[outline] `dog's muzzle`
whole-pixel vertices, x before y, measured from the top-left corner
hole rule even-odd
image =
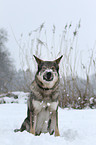
[[[43,76],[43,79],[47,81],[52,81],[53,80],[53,76],[52,72],[48,72],[50,71],[46,72],[45,72]]]

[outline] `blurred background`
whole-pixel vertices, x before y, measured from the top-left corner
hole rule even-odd
[[[70,107],[80,109],[87,107],[93,108],[96,107],[96,88],[95,90],[96,82],[96,21],[96,1],[94,0],[70,0],[41,0],[37,1],[29,0],[0,0],[0,94],[19,91],[28,92],[30,91],[30,84],[34,79],[34,75],[37,69],[37,65],[33,57],[33,54],[44,60],[54,60],[63,54],[63,58],[60,65],[60,84],[61,86],[59,102],[61,107]]]

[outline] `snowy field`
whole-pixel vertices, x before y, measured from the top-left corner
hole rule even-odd
[[[55,137],[52,135],[51,137],[48,133],[46,134],[41,134],[41,136],[35,136],[25,131],[21,133],[21,132],[16,133],[15,134],[13,130],[20,127],[22,123],[26,116],[26,110],[27,112],[26,104],[0,104],[0,145],[96,145],[96,111],[95,109],[91,110],[91,109],[80,110],[76,110],[70,109],[72,110],[66,109],[60,109],[59,107],[59,123],[60,137]]]

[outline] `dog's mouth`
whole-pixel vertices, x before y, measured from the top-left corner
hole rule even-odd
[[[43,75],[43,79],[47,81],[52,81],[53,80],[53,76],[52,72],[47,72]]]

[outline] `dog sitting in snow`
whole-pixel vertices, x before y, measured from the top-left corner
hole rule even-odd
[[[28,104],[27,117],[22,124],[21,128],[20,129],[16,129],[14,130],[15,132],[19,131],[23,132],[22,131],[26,130],[31,133],[35,135],[40,135],[41,133],[45,133],[49,132],[50,135],[55,134],[55,136],[60,136],[58,126],[58,98],[60,93],[59,90],[59,64],[62,57],[62,56],[59,58],[53,61],[44,61],[34,56],[36,61],[38,65],[38,69],[37,72],[35,76],[35,80],[32,82],[31,87],[30,86],[31,91],[30,95],[28,99]]]

